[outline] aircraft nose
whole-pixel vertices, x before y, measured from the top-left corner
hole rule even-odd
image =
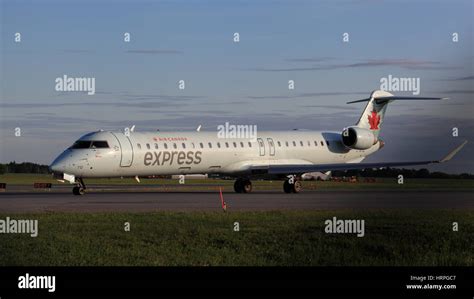
[[[51,164],[49,167],[50,171],[59,173],[61,172],[65,172],[66,164],[66,158],[63,156],[65,155],[61,155],[55,159]]]
[[[64,170],[64,163],[61,163],[57,161],[54,161],[49,167],[50,171],[55,172],[63,172]]]

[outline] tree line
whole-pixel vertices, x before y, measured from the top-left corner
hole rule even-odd
[[[46,174],[50,173],[48,165],[42,165],[34,163],[28,162],[17,163],[14,161],[7,164],[0,164],[0,174],[9,173],[27,173],[42,174]]]

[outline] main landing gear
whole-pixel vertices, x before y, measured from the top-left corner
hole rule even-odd
[[[299,193],[302,189],[302,185],[300,181],[300,180],[297,179],[296,176],[291,176],[291,177],[285,180],[283,185],[283,189],[285,193]]]
[[[285,180],[283,185],[283,189],[285,193],[299,193],[302,189],[302,185],[300,180],[295,176],[290,176],[289,178]],[[246,178],[239,178],[235,181],[234,185],[234,189],[236,193],[251,193],[252,191],[252,184],[250,180]]]
[[[250,193],[252,190],[252,184],[250,180],[245,178],[240,178],[236,180],[234,184],[234,189],[236,193]]]
[[[85,184],[84,183],[82,178],[79,178],[77,182],[77,186],[75,186],[72,190],[73,194],[76,195],[84,195],[86,188]]]

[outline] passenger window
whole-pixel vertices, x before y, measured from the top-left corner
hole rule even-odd
[[[300,141],[300,145],[303,147],[304,146],[303,141]]]
[[[317,141],[314,141],[314,145],[317,146],[318,146]]]
[[[249,147],[251,148],[252,146],[251,142],[248,142]]]
[[[296,142],[294,141],[292,142],[294,147],[296,147]]]
[[[137,146],[140,150],[141,148],[141,144],[138,143]]]
[[[185,143],[182,143],[182,148],[185,149],[186,147]]]
[[[176,149],[177,149],[177,144],[175,143],[173,143],[173,148]]]
[[[234,148],[238,147],[237,146],[236,142],[233,142],[233,143]]]
[[[157,149],[159,148],[157,143],[154,144],[156,150]]]
[[[200,148],[204,148],[203,143],[200,143]]]
[[[240,142],[241,147],[243,148],[244,147],[244,143],[242,142]]]
[[[209,148],[212,148],[212,143],[210,141],[208,144]]]
[[[227,142],[225,142],[226,148],[229,148],[229,143]]]
[[[278,147],[281,147],[281,142],[279,141],[277,141]]]
[[[164,143],[164,148],[167,149],[168,149],[168,147],[167,143]]]
[[[308,146],[312,146],[311,145],[310,141],[307,141]]]
[[[288,141],[284,142],[286,143],[286,147],[289,147],[289,145]]]
[[[320,141],[321,146],[325,146],[324,145],[323,141]]]
[[[221,148],[220,142],[217,142],[217,147],[220,148]]]
[[[147,149],[150,149],[150,147],[151,149],[150,144],[147,143],[146,145]]]

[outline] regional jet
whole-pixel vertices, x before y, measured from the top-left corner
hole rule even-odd
[[[442,159],[421,161],[361,163],[363,159],[381,149],[385,144],[379,137],[387,106],[390,102],[398,100],[440,100],[444,98],[418,97],[401,97],[376,89],[369,98],[347,103],[368,102],[357,124],[344,128],[341,132],[321,131],[303,131],[299,130],[258,132],[256,138],[249,139],[235,138],[220,138],[216,132],[204,132],[199,130],[191,132],[137,132],[133,129],[124,131],[99,131],[89,133],[83,136],[56,158],[50,166],[54,174],[76,185],[73,189],[74,195],[83,195],[87,189],[83,179],[93,178],[134,177],[139,183],[139,177],[166,175],[211,174],[235,177],[234,190],[238,193],[248,193],[252,191],[252,179],[258,178],[269,179],[282,179],[284,193],[298,193],[301,189],[301,176],[306,173],[342,170],[422,165],[445,162],[451,159],[468,141],[464,141]]]

